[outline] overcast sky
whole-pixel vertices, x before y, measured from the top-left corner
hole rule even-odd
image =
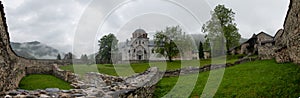
[[[239,31],[243,38],[249,38],[254,33],[258,34],[261,30],[273,36],[279,28],[283,28],[283,24],[288,8],[289,0],[126,0],[58,0],[2,0],[4,5],[11,39],[14,42],[20,42],[39,41],[55,48],[63,52],[68,52],[74,50],[71,48],[75,46],[77,54],[81,54],[85,53],[89,54],[95,52],[97,45],[97,40],[102,36],[109,33],[115,34],[120,41],[123,41],[130,38],[135,29],[141,28],[147,31],[151,39],[155,31],[164,29],[167,26],[180,25],[186,33],[201,33],[201,27],[210,17],[210,12],[217,4],[225,4],[225,6],[232,9],[236,13],[235,17],[235,21],[238,25]]]

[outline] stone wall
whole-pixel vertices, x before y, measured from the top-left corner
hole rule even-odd
[[[286,18],[284,26],[284,30],[287,35],[287,48],[289,49],[289,53],[290,59],[294,62],[298,64],[300,64],[300,0],[290,0],[290,8]]]
[[[0,0],[1,5],[0,6],[0,17],[1,15],[0,22],[0,72],[0,96],[6,91],[12,90],[17,88],[21,79],[27,74],[53,74],[53,64],[66,64],[65,61],[49,60],[32,60],[17,56],[15,52],[12,49],[10,45],[9,38],[8,27],[7,27],[5,15],[3,6],[1,1]]]
[[[235,66],[235,65],[251,61],[259,60],[256,58],[250,58],[246,57],[241,59],[240,59],[234,63],[232,64],[233,63],[219,64],[215,64],[211,65],[211,64],[200,67],[191,67],[180,69],[174,70],[163,72],[160,73],[163,74],[165,78],[166,77],[171,77],[175,76],[184,75],[198,73],[212,70],[228,67]]]
[[[289,55],[287,47],[282,47],[284,48],[281,48],[277,50],[276,49],[276,53],[275,58],[277,63],[281,63],[290,62],[291,61]]]
[[[265,43],[258,46],[258,54],[259,58],[264,60],[267,59],[274,59],[275,57],[275,52],[276,48],[273,43]]]
[[[67,71],[60,70],[55,64],[54,67],[54,71],[55,75],[59,75],[56,77],[65,78],[66,81],[73,82],[72,85],[77,89],[65,90],[60,90],[57,88],[50,88],[43,90],[36,90],[32,91],[22,90],[12,90],[8,92],[7,91],[5,97],[20,97],[24,98],[31,97],[29,98],[42,97],[46,97],[55,96],[52,98],[58,98],[56,97],[63,98],[71,98],[75,97],[92,98],[152,98],[155,88],[156,83],[160,80],[162,76],[159,71],[157,67],[150,68],[146,71],[142,73],[130,76],[131,77],[121,77],[111,76],[99,73],[92,72],[88,73],[84,76],[83,80],[79,80],[78,76]]]
[[[53,70],[52,75],[54,75],[54,76],[63,80],[67,82],[72,83],[77,82],[78,78],[78,76],[72,72],[70,71],[63,70],[58,67],[58,65],[54,64],[53,66]]]
[[[142,73],[138,74],[128,77],[123,78],[121,77],[111,76],[99,73],[93,73],[95,72],[87,73],[85,76],[84,80],[78,81],[74,84],[76,88],[81,89],[85,97],[90,97],[94,98],[95,97],[100,98],[104,97],[111,98],[151,98],[153,95],[155,88],[156,83],[160,80],[162,76],[159,71],[157,67],[154,67],[150,68],[146,71]]]
[[[275,46],[283,46],[281,47],[286,46],[286,42],[285,41],[286,39],[284,35],[283,37],[284,31],[285,30],[281,29],[279,30],[278,30],[274,38],[275,42]]]
[[[248,54],[248,49],[247,48],[249,45],[249,43],[245,43],[241,45],[240,54]]]
[[[2,5],[0,11],[1,9],[0,28],[0,67],[0,95],[3,94],[4,91],[10,90],[18,87],[18,84],[19,82],[25,75],[24,67],[23,67],[20,62],[19,64],[15,55],[12,51],[9,44],[9,39],[7,29],[6,20],[4,16],[4,14],[3,5],[1,4]]]
[[[285,20],[284,27],[284,31],[280,38],[277,40],[276,41],[276,45],[278,48],[276,51],[276,61],[281,63],[285,62],[289,62],[291,61],[295,63],[300,64],[300,1],[298,0],[290,0],[290,3],[288,12]]]

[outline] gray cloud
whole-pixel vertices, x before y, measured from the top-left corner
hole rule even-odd
[[[79,19],[83,10],[83,8],[88,2],[81,2],[66,0],[61,1],[45,0],[27,0],[17,6],[10,5],[6,5],[6,1],[4,1],[5,9],[6,12],[10,35],[11,37],[11,41],[23,42],[36,40],[54,47],[65,52],[70,51],[72,47],[71,43],[73,42],[71,38],[74,34],[74,30],[76,27],[76,23]],[[14,0],[12,1],[18,2],[18,0]],[[10,3],[13,4],[15,3]]]
[[[289,1],[290,0],[223,0],[223,4],[224,4],[228,7],[233,9],[234,12],[236,12],[236,22],[240,28],[240,33],[241,33],[243,37],[248,38],[254,33],[258,33],[261,31],[265,31],[265,32],[270,34],[271,35],[275,35],[276,31],[282,28],[283,28],[283,23],[288,9]]]
[[[77,44],[81,47],[90,46],[86,44],[96,44],[92,46],[97,46],[97,41],[102,35],[110,33],[115,33],[120,40],[123,41],[131,37],[131,32],[140,27],[144,29],[148,32],[153,33],[158,30],[162,30],[165,26],[174,25],[182,25],[187,33],[200,33],[201,25],[209,19],[211,10],[219,3],[224,4],[228,7],[233,9],[236,14],[236,22],[238,25],[242,37],[249,38],[253,33],[257,33],[261,31],[265,31],[273,36],[276,31],[282,27],[287,10],[289,1],[287,0],[205,0],[176,0],[174,1],[180,5],[175,5],[171,3],[162,3],[162,0],[148,0],[144,1],[140,0],[133,0],[130,4],[126,4],[116,9],[105,21],[103,25],[103,28],[98,31],[98,36],[92,36],[91,42],[82,42]],[[5,6],[6,16],[7,17],[11,41],[24,42],[36,40],[54,47],[65,52],[72,51],[72,47],[73,45],[75,32],[85,32],[82,35],[88,34],[88,32],[92,32],[90,25],[86,25],[93,21],[101,20],[100,17],[84,15],[83,14],[88,5],[91,0],[28,0],[20,2],[19,0],[4,0],[3,2]],[[106,16],[109,12],[103,10],[116,5],[107,0],[102,1],[96,1],[101,3],[97,8],[89,8],[96,11],[101,16]],[[94,51],[83,48],[78,51],[80,53],[91,53]],[[187,11],[191,11],[195,18],[199,20],[200,25],[193,20],[190,14],[186,13]],[[83,36],[78,38],[79,41],[87,38]],[[83,19],[88,17],[87,21],[79,21]],[[116,1],[123,2],[123,0],[114,0]],[[78,30],[77,26],[81,26],[79,30]],[[183,6],[185,9],[179,7]]]

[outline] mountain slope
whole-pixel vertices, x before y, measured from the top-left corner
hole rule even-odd
[[[34,42],[17,43],[19,42],[11,42],[11,46],[14,51],[15,51],[17,55],[27,58],[38,59],[56,59],[57,56],[60,52],[58,50],[46,45],[41,43],[37,41],[32,41]]]

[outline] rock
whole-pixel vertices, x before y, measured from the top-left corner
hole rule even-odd
[[[59,98],[71,98],[71,95],[69,94],[63,93],[59,95]]]
[[[105,86],[107,87],[102,87],[102,90],[107,91],[109,90],[109,87]]]
[[[114,98],[110,95],[105,95],[101,98]]]
[[[59,95],[56,93],[51,93],[48,95],[52,98],[57,98]]]
[[[14,96],[14,98],[27,98],[27,96],[25,95],[16,95],[18,96]]]
[[[95,96],[99,98],[100,97],[104,96],[105,93],[102,91],[98,91],[96,95]]]
[[[28,93],[31,95],[39,95],[40,93],[36,91],[32,91]]]
[[[61,90],[61,92],[66,93],[71,93],[71,91],[69,90]]]
[[[44,90],[39,90],[39,93],[42,94],[49,94]]]
[[[8,95],[15,96],[19,94],[20,93],[16,91],[12,91],[8,93]]]
[[[33,95],[26,95],[26,98],[39,98],[37,96]]]
[[[70,96],[75,97],[83,97],[85,95],[81,94],[80,94],[76,93],[78,94],[73,94]]]
[[[42,95],[41,93],[40,98],[52,98],[50,96],[43,94]]]
[[[99,97],[93,96],[86,96],[86,98],[97,98]]]
[[[7,96],[4,96],[4,98],[11,98],[13,97],[9,95],[5,95]]]
[[[57,88],[47,88],[46,91],[49,92],[56,93],[54,92],[58,92],[61,91]]]
[[[84,91],[81,89],[72,89],[72,91],[71,89],[72,93],[82,93]]]
[[[19,92],[29,92],[27,90],[19,89],[16,90]]]
[[[289,56],[288,49],[286,48],[282,48],[276,51],[276,55],[275,59],[277,63],[281,63],[290,62],[291,61]]]

